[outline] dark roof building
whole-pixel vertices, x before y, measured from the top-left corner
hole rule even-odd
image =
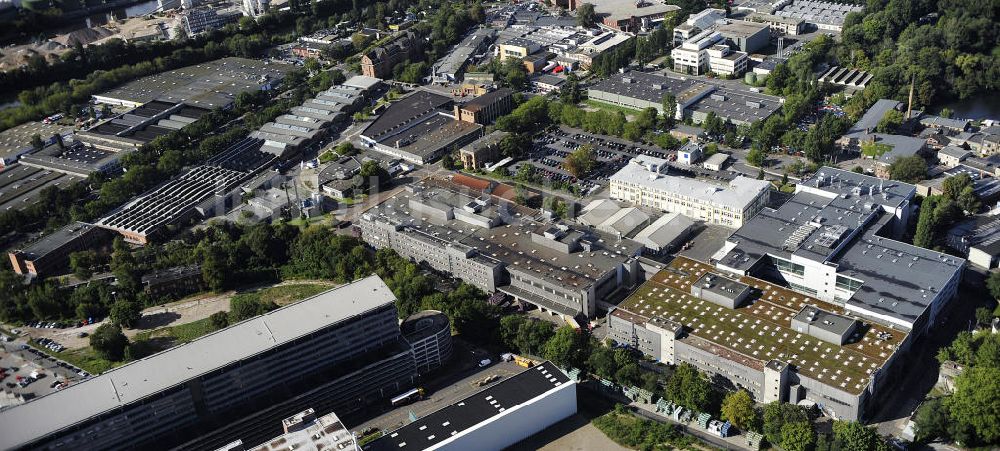
[[[66,270],[69,262],[69,255],[74,252],[107,246],[110,242],[110,235],[107,231],[88,223],[74,222],[55,231],[30,244],[22,249],[9,253],[11,264],[15,272],[22,275],[45,276],[55,274],[61,270]]]

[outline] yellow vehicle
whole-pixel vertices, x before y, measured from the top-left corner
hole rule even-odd
[[[514,355],[514,362],[518,365],[527,368],[532,368],[537,363],[530,359],[518,355]]]

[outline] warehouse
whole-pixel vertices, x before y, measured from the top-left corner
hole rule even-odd
[[[537,433],[577,412],[576,384],[551,362],[544,362],[482,391],[416,420],[401,428],[389,432],[365,447],[370,451],[427,450],[466,450],[499,451]]]
[[[418,91],[394,103],[380,116],[365,128],[360,137],[361,142],[367,147],[382,153],[417,164],[425,164],[435,161],[452,148],[459,148],[474,141],[483,135],[483,126],[479,124],[456,120],[453,109],[454,101],[448,97],[427,91]]]

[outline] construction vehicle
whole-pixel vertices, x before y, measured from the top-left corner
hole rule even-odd
[[[518,365],[526,368],[530,368],[536,365],[536,362],[530,359],[523,357],[519,355],[514,355],[514,362]]]

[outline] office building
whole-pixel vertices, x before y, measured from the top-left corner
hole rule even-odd
[[[422,417],[398,429],[386,432],[383,436],[366,446],[367,451],[448,450],[468,450],[499,451],[533,435],[577,412],[576,383],[569,379],[563,372],[550,362],[544,362],[466,398]]]
[[[940,313],[956,292],[965,264],[963,259],[897,241],[890,237],[901,236],[906,229],[916,188],[909,184],[881,179],[825,166],[797,185],[795,195],[776,210],[765,209],[734,233],[713,259],[721,270],[774,280],[796,291],[835,305],[850,314],[921,335],[934,325]]]
[[[735,49],[745,53],[754,53],[768,45],[770,40],[771,32],[769,24],[739,20],[724,20],[714,28],[727,42],[731,46]]]
[[[781,98],[760,93],[753,88],[739,89],[709,80],[697,80],[674,75],[667,76],[649,73],[632,71],[617,74],[594,84],[588,88],[588,99],[638,110],[652,107],[663,113],[663,99],[666,94],[673,94],[677,103],[677,110],[669,113],[679,120],[689,116],[695,124],[702,122],[709,112],[713,112],[719,117],[736,125],[750,124],[765,119],[780,109],[782,102]]]
[[[669,165],[666,160],[647,156],[634,158],[620,170],[610,177],[610,197],[639,206],[659,209],[663,211],[680,213],[690,218],[728,227],[739,228],[764,208],[768,202],[771,186],[769,182],[738,176],[725,186],[690,178],[668,174]]]
[[[360,136],[360,142],[365,146],[381,153],[417,164],[426,164],[436,160],[454,148],[459,148],[481,137],[483,133],[483,125],[456,119],[454,101],[449,97],[427,91],[418,91],[390,105],[386,111],[363,130]]]
[[[814,403],[825,415],[844,420],[864,420],[883,394],[892,391],[891,380],[901,376],[901,365],[913,342],[906,332],[862,320],[834,303],[825,302],[750,276],[732,277],[710,265],[679,256],[608,314],[608,336],[616,342],[631,347],[660,362],[673,365],[688,363],[709,374],[724,378],[737,387],[746,389],[757,402]]]
[[[413,351],[417,370],[422,374],[428,373],[444,365],[451,358],[453,351],[450,320],[443,312],[432,310],[425,310],[414,314],[406,318],[400,325],[401,332]]]
[[[423,49],[423,40],[415,31],[404,31],[394,36],[392,40],[365,53],[361,59],[361,66],[362,74],[369,77],[385,79],[390,76],[394,67],[398,64],[416,57]]]
[[[331,412],[318,417],[314,409],[310,408],[282,420],[282,434],[265,441],[257,446],[246,447],[241,438],[220,448],[215,451],[274,451],[297,450],[311,450],[362,451],[354,436],[346,427],[335,413]]]
[[[78,222],[73,222],[29,244],[21,249],[10,252],[9,257],[13,269],[17,274],[43,277],[62,273],[68,270],[71,253],[88,250],[96,250],[108,247],[111,241],[111,235],[105,230],[88,223]]]
[[[501,88],[482,95],[463,104],[454,106],[454,114],[456,119],[465,122],[483,125],[488,125],[501,116],[508,114],[513,108],[512,90],[508,88]]]
[[[598,305],[609,294],[634,284],[638,273],[637,257],[642,246],[630,240],[617,238],[599,231],[545,219],[541,212],[516,205],[494,190],[490,194],[488,181],[478,190],[445,180],[429,179],[412,185],[361,216],[358,223],[363,239],[377,249],[392,248],[404,257],[426,264],[439,271],[448,273],[489,293],[501,292],[546,311],[573,316],[594,317]]]
[[[467,169],[473,170],[485,168],[487,165],[500,161],[502,153],[500,146],[501,141],[510,134],[500,130],[496,130],[459,149],[460,156],[463,166]]]
[[[371,276],[212,333],[195,340],[130,363],[0,413],[0,448],[56,449],[77,448],[98,449],[150,448],[214,449],[238,439],[258,444],[274,436],[270,425],[310,407],[323,411],[354,412],[411,387],[417,376],[413,354],[401,336],[392,291],[376,276]]]

